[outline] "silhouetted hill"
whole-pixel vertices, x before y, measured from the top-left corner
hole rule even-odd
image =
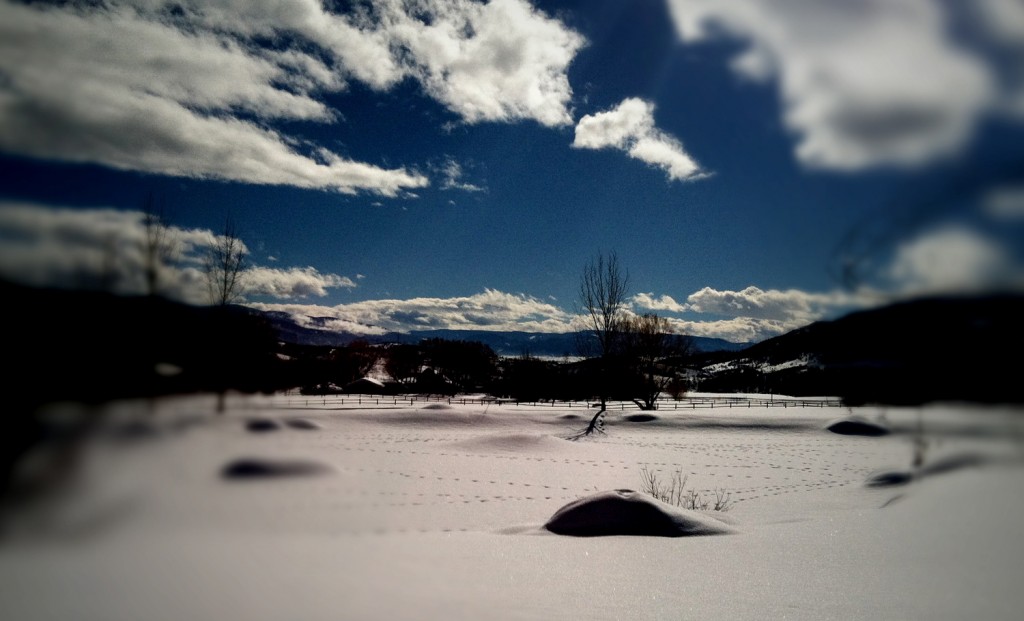
[[[706,360],[707,374],[701,383],[701,390],[756,390],[798,395],[821,394],[841,395],[851,403],[875,402],[912,404],[936,400],[964,400],[988,402],[1022,402],[1022,393],[1018,389],[1022,367],[1019,357],[1024,349],[1024,296],[1011,294],[976,297],[949,297],[922,299],[850,314],[837,320],[818,322],[751,346],[733,354],[719,354]]]
[[[157,297],[137,296],[127,297],[97,292],[31,288],[0,282],[3,303],[0,318],[5,333],[3,353],[7,363],[3,381],[25,406],[61,400],[96,402],[110,399],[196,391],[245,390],[271,390],[278,387],[279,363],[276,334],[262,315],[242,306],[202,307],[178,303]]]

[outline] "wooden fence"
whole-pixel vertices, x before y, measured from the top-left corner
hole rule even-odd
[[[373,395],[345,394],[320,396],[300,395],[295,392],[288,392],[275,399],[275,404],[292,407],[365,406],[413,406],[419,403],[440,403],[450,405],[471,405],[504,407],[557,408],[565,409],[578,408],[587,409],[599,406],[599,402],[592,400],[570,401],[521,401],[481,396],[453,396],[412,394],[408,395]],[[759,397],[731,397],[723,395],[712,397],[684,397],[678,400],[662,399],[657,402],[657,409],[661,411],[721,408],[814,408],[839,407],[843,405],[839,397],[822,397],[800,398],[763,396]],[[608,402],[608,410],[640,409],[636,403],[623,401]]]

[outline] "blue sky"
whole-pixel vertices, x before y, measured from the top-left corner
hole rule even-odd
[[[820,318],[920,294],[1021,288],[1024,259],[1024,7],[1016,0],[845,2],[798,0],[601,0],[570,2],[435,0],[323,3],[312,0],[210,1],[115,0],[105,3],[0,2],[0,276],[35,284],[140,292],[140,211],[151,193],[162,207],[175,245],[162,274],[162,294],[202,304],[201,256],[229,216],[248,250],[248,303],[367,333],[435,327],[561,331],[571,329],[580,271],[597,252],[615,252],[632,279],[632,311],[665,313],[681,332],[746,341],[770,337]]]

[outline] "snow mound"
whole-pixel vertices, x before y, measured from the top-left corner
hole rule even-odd
[[[305,430],[318,430],[323,429],[321,425],[313,421],[302,418],[293,418],[285,421],[286,425],[294,429]]]
[[[316,461],[300,460],[288,460],[257,458],[241,458],[226,464],[221,471],[221,477],[230,480],[247,480],[272,478],[312,476],[328,473],[331,469],[326,465]]]
[[[563,506],[552,516],[544,526],[547,530],[557,534],[582,537],[623,535],[673,537],[727,534],[735,532],[731,527],[709,516],[693,511],[680,509],[657,500],[650,496],[626,489],[596,493]]]
[[[567,440],[547,435],[519,434],[501,434],[482,436],[458,442],[450,443],[452,447],[475,452],[561,452],[569,450],[577,445]]]
[[[425,406],[420,409],[427,410],[449,410],[454,409],[450,405],[442,404],[433,404]]]
[[[890,430],[886,427],[878,423],[873,422],[859,416],[852,416],[833,421],[826,428],[830,431],[837,434],[847,435],[877,437],[889,434]]]
[[[633,422],[649,422],[654,421],[660,418],[652,414],[643,413],[629,415],[624,417],[626,421]]]
[[[913,473],[906,471],[887,471],[873,474],[869,477],[865,483],[867,487],[888,487],[909,484],[914,478]]]
[[[246,422],[246,429],[251,432],[258,433],[263,433],[276,431],[280,429],[280,425],[275,421],[271,419],[259,418],[251,419]]]

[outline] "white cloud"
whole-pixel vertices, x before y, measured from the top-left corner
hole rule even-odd
[[[469,192],[485,192],[486,188],[478,185],[463,181],[463,170],[461,165],[453,159],[448,158],[441,167],[440,171],[443,177],[440,187],[443,190],[449,190],[454,189]]]
[[[121,294],[142,294],[148,292],[145,277],[145,213],[110,209],[68,209],[22,203],[0,203],[0,276],[29,285],[110,290]],[[203,258],[216,239],[215,232],[203,229],[184,229],[170,225],[167,230],[168,258],[158,272],[158,293],[175,299],[200,304],[209,302],[205,276],[202,270]],[[357,285],[349,278],[319,271],[311,267],[296,267],[280,269],[251,265],[242,274],[247,295],[287,299],[326,295],[329,288],[351,288]],[[249,249],[242,242],[242,252],[249,256]]]
[[[666,295],[655,297],[653,293],[641,293],[634,296],[631,301],[632,305],[641,309],[656,311],[665,311],[679,313],[689,310],[687,306],[679,303],[670,296]]]
[[[676,333],[711,338],[718,338],[737,343],[756,342],[780,335],[792,329],[788,324],[779,321],[746,317],[736,317],[731,319],[708,321],[692,321],[674,318],[668,318]]]
[[[329,288],[354,288],[357,284],[349,278],[333,274],[323,274],[312,267],[280,269],[255,266],[245,271],[244,280],[247,296],[266,296],[281,299],[325,297]]]
[[[486,4],[465,0],[393,0],[359,5],[350,15],[333,14],[316,0],[182,0],[115,0],[87,6],[0,3],[0,150],[38,158],[97,163],[116,168],[169,175],[411,197],[410,190],[427,186],[429,179],[414,170],[371,165],[307,143],[271,125],[281,121],[335,122],[339,116],[321,98],[356,79],[375,89],[389,89],[407,77],[421,82],[425,92],[468,122],[534,120],[549,127],[570,124],[568,65],[584,43],[584,38],[520,0],[495,0]]]
[[[930,0],[871,0],[863,2],[821,2],[814,0],[669,0],[680,37],[689,44],[723,35],[746,41],[747,47],[731,64],[734,71],[753,80],[777,79],[785,125],[799,136],[795,152],[799,160],[811,166],[852,171],[881,164],[915,165],[960,152],[970,137],[979,117],[999,105],[1008,93],[999,89],[985,59],[950,40],[951,16],[945,12],[946,5]],[[1007,0],[995,0],[991,3],[1008,6]]]
[[[263,121],[283,119],[330,122],[334,114],[313,96],[320,90],[340,89],[340,81],[315,57],[292,51],[255,51],[248,45],[215,32],[175,27],[115,3],[111,9],[74,10],[7,4],[0,5],[0,70],[5,78],[0,87],[0,149],[33,157],[94,162],[117,168],[172,175],[326,189],[349,193],[369,191],[392,196],[404,189],[422,187],[429,183],[424,176],[402,169],[387,169],[351,160],[322,149],[313,156],[302,155],[295,140],[266,127]]]
[[[687,308],[694,312],[720,315],[730,317],[743,317],[776,321],[789,325],[803,325],[820,318],[827,312],[841,306],[847,306],[855,302],[854,297],[840,293],[812,293],[793,289],[782,291],[773,289],[763,290],[753,285],[739,291],[720,291],[707,286],[687,297]]]
[[[375,4],[383,25],[381,30],[393,45],[407,51],[407,71],[419,80],[430,95],[469,122],[533,120],[548,127],[571,124],[572,117],[567,107],[572,94],[567,75],[568,66],[585,41],[583,37],[535,9],[523,0],[492,0],[485,4],[468,0],[424,0],[417,2],[389,0]]]
[[[981,208],[990,218],[1001,221],[1019,221],[1024,220],[1024,185],[1005,185],[991,188],[982,199]]]
[[[560,308],[528,296],[487,289],[483,292],[466,297],[372,300],[327,307],[296,304],[253,304],[258,308],[289,313],[300,325],[361,333],[403,332],[413,330],[438,329],[464,329],[506,331],[565,332],[571,329],[571,316]]]
[[[992,65],[1003,92],[1003,97],[999,103],[1004,111],[1018,118],[1024,117],[1024,4],[1017,0],[977,0],[965,4],[968,11],[968,19],[987,36],[987,44],[998,50],[1001,61]]]
[[[705,287],[689,295],[683,304],[668,295],[655,296],[651,293],[636,294],[630,302],[637,309],[685,315],[682,317],[667,317],[678,332],[691,335],[721,338],[736,342],[745,342],[763,340],[809,324],[841,311],[875,303],[879,299],[869,296],[867,292],[847,293],[837,291],[829,293],[812,293],[794,289],[786,290],[765,290],[752,286],[739,291],[721,290]],[[718,317],[710,320],[691,319],[694,314],[712,315]]]
[[[654,104],[637,98],[627,98],[611,110],[583,116],[576,125],[573,147],[587,149],[615,148],[626,152],[629,156],[659,168],[666,172],[670,180],[683,180],[700,178],[705,175],[698,164],[687,154],[678,140],[657,129],[654,123]]]
[[[1018,288],[1024,287],[1024,269],[1000,243],[971,229],[961,226],[947,225],[903,242],[897,248],[886,272],[890,286],[904,296],[944,293],[975,292],[1009,287]]]

